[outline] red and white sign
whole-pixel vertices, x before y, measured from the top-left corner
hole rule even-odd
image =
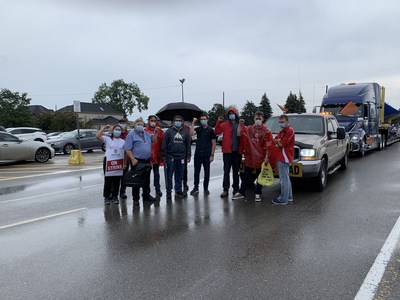
[[[106,165],[105,176],[122,176],[123,174],[124,162],[124,149],[117,149],[113,148],[115,149],[107,149],[106,154]]]

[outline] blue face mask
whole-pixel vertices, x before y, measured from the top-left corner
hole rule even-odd
[[[135,129],[135,131],[139,133],[143,132],[144,128],[143,125],[136,125],[134,129]]]
[[[126,127],[126,125],[125,124],[119,124],[119,125],[123,131]]]
[[[119,137],[121,135],[121,131],[119,130],[113,130],[113,136],[115,137]]]
[[[285,128],[286,126],[286,124],[284,123],[279,123],[280,128]]]
[[[180,128],[182,126],[182,122],[180,121],[175,121],[174,124],[175,127]]]
[[[236,115],[234,114],[229,114],[228,118],[229,116],[229,120],[235,120],[236,119]]]
[[[208,121],[207,123],[207,120],[200,120],[201,125],[203,126],[207,125]]]

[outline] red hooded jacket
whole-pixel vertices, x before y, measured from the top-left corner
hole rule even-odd
[[[162,143],[164,134],[164,130],[158,130],[157,140],[153,142],[151,148],[151,152],[150,163],[153,164],[160,164],[162,163],[161,152]],[[149,133],[149,134],[154,135],[155,127],[154,128],[152,127],[148,124],[146,128],[144,130]],[[157,120],[156,125],[156,127],[159,127],[159,124]]]
[[[214,130],[216,135],[223,133],[222,146],[222,152],[225,153],[232,153],[232,122],[228,120],[226,121],[222,121],[218,120],[217,122]],[[234,108],[230,108],[228,112],[233,111],[236,116],[236,121],[239,127],[239,120],[237,110]],[[241,142],[240,144],[240,137],[238,137],[239,141],[239,149],[238,151],[241,155],[243,152],[243,146]]]
[[[290,125],[287,127],[282,129],[274,139],[274,140],[279,139],[283,147],[282,148],[278,146],[273,146],[273,155],[275,160],[278,161],[283,162],[290,163],[293,161],[294,157],[294,153],[295,135],[294,131]]]
[[[247,126],[241,125],[241,144],[243,144],[245,163],[247,167],[259,169],[262,165],[265,159],[267,150],[273,145],[273,137],[271,132],[264,125],[260,126],[252,125],[254,126]]]

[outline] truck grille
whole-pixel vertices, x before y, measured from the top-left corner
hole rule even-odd
[[[299,147],[295,145],[294,148],[294,160],[299,160],[300,158],[300,149]]]

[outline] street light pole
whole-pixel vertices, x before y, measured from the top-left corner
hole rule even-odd
[[[178,80],[181,82],[182,94],[182,102],[184,102],[184,97],[183,84],[185,81],[184,77],[183,79]]]

